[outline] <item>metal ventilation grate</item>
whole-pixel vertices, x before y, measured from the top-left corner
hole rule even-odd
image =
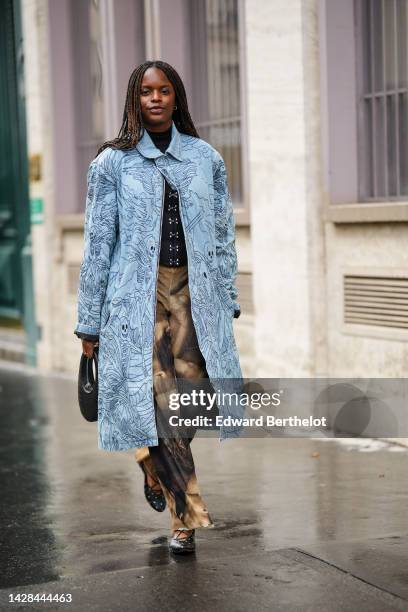
[[[376,276],[344,275],[344,323],[399,328],[408,328],[408,278],[399,278]]]

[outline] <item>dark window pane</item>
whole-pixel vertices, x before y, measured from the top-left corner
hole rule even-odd
[[[369,93],[372,91],[371,64],[372,66],[371,58],[372,54],[371,33],[370,0],[362,0],[362,18],[364,26],[361,33],[362,39],[363,67],[364,67],[363,74],[363,94]]]
[[[396,165],[397,161],[396,156],[397,152],[396,133],[397,126],[396,125],[396,98],[394,94],[387,97],[387,154],[388,178],[388,194],[394,197],[398,195],[397,190],[397,167]]]
[[[400,198],[408,196],[407,181],[407,168],[408,122],[407,118],[408,52],[407,36],[408,32],[408,0],[355,0],[355,5],[361,37],[358,75],[360,75],[359,92],[360,96],[358,120],[360,154],[359,159],[359,176],[360,196],[362,200],[383,200]]]
[[[384,24],[385,38],[384,42],[385,56],[385,84],[386,89],[394,89],[397,85],[397,77],[396,70],[397,66],[396,55],[396,31],[395,10],[396,6],[394,0],[385,0],[384,5]]]
[[[371,14],[372,18],[372,24],[373,28],[372,32],[374,71],[374,91],[382,91],[384,86],[383,73],[384,66],[383,57],[383,47],[384,43],[383,38],[383,21],[382,0],[371,0],[372,12]]]
[[[408,51],[407,44],[407,22],[408,18],[407,5],[407,0],[396,0],[397,12],[397,31],[398,53],[398,73],[399,87],[404,88],[408,87],[408,82],[407,55]]]
[[[400,136],[399,141],[400,171],[400,185],[401,195],[406,196],[408,195],[408,156],[407,145],[408,123],[408,94],[404,93],[399,96],[399,122],[400,126],[399,133]]]
[[[374,170],[376,179],[376,190],[375,197],[387,195],[386,190],[386,169],[385,165],[386,161],[385,156],[386,147],[385,138],[385,116],[384,114],[385,100],[382,96],[375,99],[375,113],[374,136],[374,142],[375,164]]]
[[[364,132],[366,136],[364,149],[367,153],[363,159],[360,171],[365,180],[360,179],[360,183],[362,186],[362,194],[363,198],[367,196],[371,198],[374,197],[374,183],[373,168],[374,164],[373,153],[373,141],[372,137],[373,129],[373,119],[372,108],[375,100],[371,98],[364,101]]]

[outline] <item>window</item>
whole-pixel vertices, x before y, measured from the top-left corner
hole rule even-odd
[[[358,113],[357,117],[359,168],[359,201],[381,201],[404,200],[408,198],[408,64],[407,47],[408,25],[408,0],[355,0],[355,11],[357,28],[358,54]]]
[[[239,13],[240,5],[239,0],[195,0],[191,5],[191,29],[192,92],[194,115],[194,122],[201,138],[213,145],[221,154],[226,164],[230,189],[234,207],[243,207],[244,197],[242,150],[241,60],[240,53]]]

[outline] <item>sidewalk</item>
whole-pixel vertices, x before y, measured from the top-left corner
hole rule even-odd
[[[408,449],[376,440],[248,439],[219,442],[217,438],[193,440],[192,446],[200,487],[216,526],[214,530],[197,530],[197,551],[194,556],[174,557],[168,553],[169,521],[167,513],[155,513],[144,500],[142,475],[133,458],[133,452],[111,453],[97,450],[96,424],[87,424],[78,413],[75,380],[65,376],[41,376],[31,369],[18,367],[14,373],[9,366],[0,371],[1,403],[1,526],[0,610],[7,610],[144,611],[169,610],[280,610],[369,611],[408,610],[408,545],[407,490]],[[73,603],[8,604],[10,593],[72,593]]]

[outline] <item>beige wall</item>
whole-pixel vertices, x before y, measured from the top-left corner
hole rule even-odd
[[[328,318],[329,371],[332,376],[405,377],[408,372],[408,330],[368,326],[351,325],[345,326],[343,322],[343,273],[359,273],[392,275],[397,271],[408,273],[408,223],[371,223],[335,225],[329,222],[326,226]]]
[[[319,83],[318,28],[317,2],[313,0],[276,0],[270,2],[247,0],[247,56],[249,132],[249,153],[251,196],[251,219],[254,302],[256,306],[255,335],[256,365],[258,376],[277,377],[307,376],[325,372],[325,300],[321,298],[324,293],[324,238],[322,216]]]

